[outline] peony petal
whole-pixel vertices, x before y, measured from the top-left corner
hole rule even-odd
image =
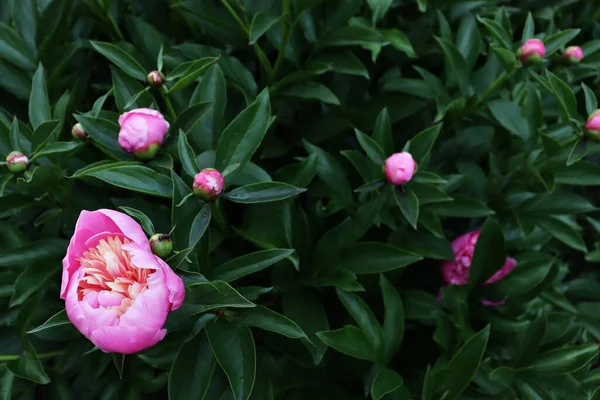
[[[148,278],[148,288],[136,297],[128,309],[120,318],[120,322],[119,326],[129,325],[130,326],[142,326],[155,329],[160,329],[164,325],[168,313],[170,309],[169,296],[169,292],[165,282],[164,273],[160,269],[152,273]]]
[[[154,255],[151,251],[144,248],[135,243],[130,243],[122,246],[123,250],[127,251],[131,258],[131,262],[132,266],[137,268],[144,269],[160,269],[159,258]]]
[[[181,278],[172,270],[170,266],[160,259],[158,259],[161,267],[165,275],[166,282],[169,292],[169,301],[171,304],[171,309],[174,310],[178,309],[182,304],[185,297],[185,287]]]
[[[163,339],[166,334],[166,329],[155,329],[138,326],[110,326],[102,327],[91,332],[90,339],[98,348],[105,352],[112,352],[124,354],[132,354],[143,350],[156,344]]]
[[[151,251],[147,237],[142,228],[133,218],[123,213],[112,210],[105,209],[101,209],[96,211],[111,219],[121,232],[129,239],[140,246],[143,250]]]

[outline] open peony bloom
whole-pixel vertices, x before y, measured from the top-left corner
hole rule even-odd
[[[518,50],[517,54],[521,61],[526,64],[537,64],[541,63],[545,55],[545,47],[542,41],[538,39],[533,38],[526,41],[524,45]]]
[[[565,49],[565,50],[563,54],[563,58],[573,64],[579,63],[584,57],[584,55],[581,47],[577,46],[570,46]]]
[[[441,270],[443,278],[447,285],[460,285],[467,284],[469,280],[469,270],[473,257],[480,231],[473,231],[458,237],[451,244],[455,257],[454,261],[443,261]],[[509,257],[506,261],[502,268],[489,278],[484,284],[490,284],[502,279],[511,272],[516,265],[516,260]],[[487,305],[499,305],[504,303],[503,301],[495,303],[484,299],[483,303]]]
[[[185,289],[182,281],[163,260],[152,254],[148,240],[140,225],[127,215],[113,210],[102,209],[94,211],[82,211],[64,258],[60,298],[65,299],[67,315],[77,329],[103,351],[130,354],[141,351],[158,343],[166,335],[166,330],[162,329],[169,311],[181,307],[185,294]]]
[[[119,145],[126,151],[133,154],[142,159],[150,159],[155,157],[162,145],[170,126],[159,111],[147,108],[139,108],[125,113],[120,116],[118,121],[121,127],[118,137]]]
[[[392,154],[385,162],[384,169],[387,180],[394,185],[400,185],[411,180],[413,175],[417,168],[417,165],[410,153],[406,152]]]

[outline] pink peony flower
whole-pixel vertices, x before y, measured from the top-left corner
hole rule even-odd
[[[193,192],[199,197],[205,200],[212,200],[219,196],[222,192],[224,187],[224,179],[222,175],[217,169],[207,168],[195,175],[193,185]]]
[[[526,41],[524,45],[518,50],[517,54],[522,62],[526,64],[540,64],[545,55],[545,47],[542,41],[538,39],[533,38]]]
[[[469,271],[476,245],[480,232],[478,230],[461,235],[453,241],[451,245],[454,252],[455,258],[453,261],[443,261],[441,270],[443,278],[447,285],[461,285],[469,283]],[[506,261],[502,268],[489,278],[484,284],[490,284],[498,281],[502,279],[512,271],[516,265],[516,260],[509,257]],[[498,302],[492,302],[488,300],[483,300],[482,303],[486,305],[499,305],[504,303],[504,301]]]
[[[133,153],[138,157],[144,159],[150,159],[156,156],[161,147],[170,126],[161,113],[158,111],[147,108],[139,108],[122,114],[119,118],[119,123],[121,127],[118,138],[118,142],[123,149],[128,152]]]
[[[130,354],[141,351],[158,343],[166,335],[166,330],[162,328],[169,312],[180,307],[185,295],[185,289],[182,281],[163,260],[152,254],[148,240],[140,225],[127,215],[113,210],[101,209],[94,211],[82,211],[80,215],[63,261],[63,272],[60,298],[65,299],[67,315],[77,329],[103,351]]]
[[[584,128],[586,135],[588,139],[596,141],[600,141],[600,109],[595,111],[589,116]]]
[[[579,63],[584,57],[581,47],[577,46],[570,46],[565,49],[565,50],[563,54],[563,58],[573,64]]]
[[[10,172],[16,173],[24,171],[28,167],[29,161],[28,157],[19,151],[14,151],[9,153],[6,159],[6,165]]]
[[[162,73],[158,71],[153,71],[149,73],[147,77],[147,81],[150,85],[155,86],[161,86],[164,82],[164,77]]]
[[[406,152],[400,152],[392,155],[385,161],[384,168],[387,180],[394,185],[400,185],[411,180],[414,173],[417,168],[417,165],[410,153]]]

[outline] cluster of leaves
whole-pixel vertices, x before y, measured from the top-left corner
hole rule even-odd
[[[0,165],[0,399],[206,399],[488,399],[600,399],[600,373],[594,369],[600,338],[600,286],[597,269],[600,261],[600,220],[596,217],[600,178],[600,145],[583,139],[583,122],[597,106],[595,93],[600,87],[600,6],[592,1],[309,0],[1,0],[0,6],[0,157],[21,149],[33,162],[24,174],[14,175]],[[126,357],[102,353],[72,327],[59,298],[61,259],[81,209],[115,208],[138,218],[147,234],[172,232],[176,251],[167,261],[187,283],[184,307],[169,316],[167,337],[154,348]],[[160,156],[146,163],[137,162],[117,145],[118,115],[139,106],[160,109],[172,125]],[[482,228],[466,285],[441,288],[440,261],[454,259],[450,241],[464,232]],[[226,177],[226,195],[209,205],[190,197],[192,176],[206,166],[220,169]],[[397,189],[384,182],[381,167],[386,157],[403,149],[413,154],[419,169],[411,182]],[[523,41],[534,36],[545,40],[546,63],[528,69],[514,55]],[[567,44],[581,44],[586,59],[575,67],[562,62],[560,52]],[[517,258],[517,268],[502,281],[481,286],[504,262],[507,255]],[[161,88],[148,87],[145,75],[160,69],[168,82]],[[78,121],[90,136],[86,142],[71,141],[69,130]],[[507,302],[499,307],[482,306],[481,299]]]

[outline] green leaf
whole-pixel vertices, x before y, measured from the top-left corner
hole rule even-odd
[[[469,283],[473,286],[479,286],[479,284],[486,281],[504,265],[506,260],[504,237],[501,226],[493,219],[489,217],[482,228],[476,245],[471,264],[469,268]]]
[[[474,377],[480,365],[489,337],[490,327],[489,325],[474,335],[466,341],[454,356],[446,368],[447,372],[445,381],[443,385],[444,392],[448,392],[445,398],[447,400],[457,399]]]
[[[324,263],[332,258],[336,258],[343,248],[352,244],[358,240],[370,229],[380,210],[386,198],[383,194],[363,206],[352,216],[347,218],[338,225],[328,230],[317,243],[315,252],[320,262]]]
[[[385,156],[382,149],[381,149],[376,141],[370,137],[366,135],[357,129],[355,129],[355,134],[358,141],[361,146],[367,155],[375,164],[379,166],[383,166],[385,160]]]
[[[571,166],[579,161],[587,155],[588,148],[587,143],[584,139],[578,139],[573,145],[569,154],[566,164],[567,166]]]
[[[567,29],[562,31],[555,33],[544,38],[544,44],[546,51],[546,57],[548,57],[560,49],[578,35],[581,29]]]
[[[392,154],[394,149],[391,122],[389,114],[388,109],[384,107],[379,114],[377,118],[373,132],[372,137],[378,144],[382,150],[384,154]]]
[[[148,236],[151,236],[155,234],[155,229],[153,224],[149,217],[142,212],[136,209],[129,207],[123,206],[118,207],[127,213],[127,214],[136,219],[140,222],[143,229]]]
[[[274,26],[284,15],[278,16],[272,15],[259,11],[254,16],[250,25],[250,28],[248,33],[249,37],[249,45],[255,44],[257,40]]]
[[[328,331],[317,332],[317,337],[328,346],[340,352],[355,358],[372,361],[376,359],[375,351],[372,348],[364,333],[356,327],[351,325],[347,325],[340,329]]]
[[[247,400],[251,395],[254,385],[256,374],[256,353],[253,336],[250,330],[247,326],[238,324],[233,324],[220,320],[214,323],[206,324],[206,330],[207,336],[214,355],[226,374],[233,392],[233,396],[234,400]]]
[[[184,131],[180,130],[178,140],[178,150],[181,162],[184,170],[189,176],[193,177],[199,172],[199,168],[196,164],[195,155],[191,147],[188,142],[187,137]]]
[[[513,50],[513,43],[510,34],[497,22],[493,20],[486,18],[482,18],[478,16],[477,20],[484,25],[492,37],[495,41],[508,50]]]
[[[600,185],[600,166],[594,163],[586,161],[580,161],[571,165],[556,172],[555,178],[557,183],[569,185],[592,186],[596,186]]]
[[[50,379],[44,370],[42,365],[39,360],[34,348],[28,340],[24,339],[23,338],[22,343],[24,351],[22,356],[18,359],[6,363],[6,368],[16,376],[33,382],[38,384],[45,385],[50,383]]]
[[[240,187],[223,195],[224,198],[236,203],[249,204],[271,202],[280,201],[297,195],[306,191],[306,189],[300,188],[281,182],[261,182]]]
[[[351,271],[357,274],[373,274],[391,271],[402,268],[421,260],[421,256],[388,244],[379,242],[367,242],[363,243],[357,243],[345,250],[339,263],[340,267]]]
[[[398,205],[402,213],[411,226],[416,230],[419,213],[419,200],[415,193],[411,189],[405,188],[404,189],[399,186],[395,188],[395,198]]]
[[[198,201],[187,201],[178,207],[185,197],[192,195],[192,188],[187,184],[171,169],[171,178],[173,185],[171,215],[171,226],[174,227],[173,237],[176,248],[179,250],[190,248],[189,242],[192,225],[194,221],[202,210],[202,204]]]
[[[483,217],[495,214],[495,212],[479,201],[469,198],[461,196],[454,196],[454,201],[430,204],[426,206],[426,210],[438,216],[449,217],[470,218]]]
[[[204,334],[198,334],[192,339],[183,343],[176,356],[169,372],[168,385],[169,400],[190,400],[203,399],[209,390],[211,380],[216,364],[209,342]]]
[[[52,143],[56,140],[60,133],[61,126],[60,121],[56,120],[52,120],[41,123],[35,130],[32,135],[31,140],[31,148],[33,149],[34,157],[39,152],[45,149],[48,143]]]
[[[392,0],[366,0],[372,12],[372,19],[374,25],[383,18],[387,12],[392,3]]]
[[[403,380],[401,376],[396,372],[390,369],[380,365],[377,367],[377,371],[371,387],[371,396],[373,400],[379,400],[383,398],[388,394],[395,392],[399,388],[404,384]]]
[[[380,29],[379,32],[383,35],[384,39],[392,45],[395,49],[404,53],[411,58],[416,58],[417,55],[409,39],[404,32],[397,29]]]
[[[420,132],[411,139],[408,146],[410,152],[413,157],[416,161],[418,163],[429,155],[434,144],[440,132],[443,125],[441,124],[437,124]]]
[[[546,70],[546,76],[551,85],[553,92],[559,103],[564,116],[568,121],[571,117],[575,117],[577,114],[577,102],[574,94],[572,90],[569,85],[562,80],[557,76],[548,70]]]
[[[5,59],[21,69],[32,70],[36,68],[35,58],[29,49],[27,43],[10,27],[4,23],[0,23],[0,58]],[[18,9],[19,7],[14,7]]]
[[[598,109],[598,102],[595,94],[586,84],[582,82],[581,85],[584,92],[585,97],[586,109],[587,114],[590,115],[595,111]]]
[[[268,128],[271,111],[269,99],[269,92],[265,89],[258,96],[255,102],[251,104],[243,111],[226,127],[221,136],[218,143],[216,153],[216,169],[223,170],[232,164],[240,163],[240,170],[249,162],[252,156],[261,144],[262,140],[266,133]]]
[[[12,390],[15,375],[7,369],[3,368],[0,372],[0,400],[11,400]]]
[[[41,157],[45,157],[49,155],[61,153],[69,152],[83,146],[83,143],[71,142],[57,142],[48,145],[44,147],[40,152],[35,153],[31,160],[32,161],[37,158]]]
[[[332,30],[321,39],[320,46],[323,47],[351,46],[356,45],[383,45],[386,43],[384,37],[377,31],[371,28],[364,26],[359,26],[355,25],[353,26],[346,26]]]
[[[364,184],[354,190],[354,192],[361,193],[365,193],[374,191],[382,187],[386,184],[386,180],[384,179],[378,179],[371,181]]]
[[[297,291],[283,293],[282,304],[285,315],[297,323],[300,328],[307,334],[308,339],[300,339],[311,354],[315,364],[319,364],[324,356],[327,346],[317,338],[316,333],[320,331],[329,329],[327,315],[321,302],[314,292],[307,288],[301,288]]]
[[[183,131],[187,135],[199,124],[202,119],[211,109],[213,104],[209,102],[204,102],[200,103],[196,103],[187,108],[179,113],[173,124],[170,129],[171,132]]]
[[[463,56],[459,51],[454,44],[447,40],[435,36],[435,39],[445,55],[446,64],[451,70],[457,82],[463,96],[468,97],[474,93],[470,83],[469,72],[466,62]]]
[[[21,134],[19,128],[19,122],[15,116],[10,127],[9,134],[9,139],[12,150],[18,151],[22,151],[20,142]]]
[[[57,327],[62,326],[68,325],[72,325],[66,313],[66,310],[62,310],[57,313],[53,315],[49,318],[41,325],[25,333],[32,334]]]
[[[111,66],[112,80],[112,93],[118,109],[122,112],[126,111],[132,108],[143,107],[151,107],[155,101],[148,90],[149,86],[144,87],[142,84],[119,69]],[[96,108],[96,103],[93,107]],[[93,113],[95,116],[97,113]]]
[[[348,312],[359,326],[374,353],[372,357],[378,360],[381,356],[383,341],[383,331],[378,321],[366,303],[357,295],[352,293],[348,293],[338,288],[336,290],[338,297]]]
[[[535,23],[531,13],[532,12],[528,12],[528,14],[524,27],[522,37],[522,42],[524,43],[528,40],[534,37],[535,33]]]
[[[227,283],[218,280],[209,282],[198,282],[190,284],[186,292],[186,300],[181,308],[183,313],[189,315],[194,315],[206,312],[215,309],[230,307],[235,308],[245,308],[256,307],[253,303],[249,301]]]
[[[333,198],[342,206],[346,206],[352,202],[352,195],[349,182],[348,183],[347,173],[343,166],[330,154],[319,147],[312,144],[306,141],[303,141],[304,146],[309,154],[316,154],[318,164],[317,165],[317,174],[322,181],[329,187],[332,192]]]
[[[68,244],[67,240],[55,238],[49,238],[37,241],[36,241],[11,249],[3,249],[0,253],[0,267],[24,266],[32,263],[36,263],[63,257]]]
[[[403,340],[405,327],[404,320],[404,311],[402,301],[396,289],[390,283],[382,273],[380,276],[380,285],[382,293],[384,308],[383,341],[383,357],[385,361],[391,360],[400,346]]]
[[[294,84],[281,90],[280,93],[290,97],[308,100],[316,100],[324,103],[336,105],[340,105],[340,102],[336,95],[327,87],[319,83],[310,81]]]
[[[173,72],[168,78],[170,80],[179,77],[179,79],[168,90],[169,95],[175,92],[183,89],[190,85],[209,68],[219,60],[219,57],[206,57],[204,58],[180,65]]]
[[[307,336],[295,322],[281,314],[262,306],[241,310],[235,313],[235,321],[239,323],[273,332],[294,339],[298,339],[303,338],[308,340]]]
[[[317,172],[318,164],[318,158],[316,154],[312,154],[299,163],[285,166],[276,172],[275,176],[279,178],[283,181],[297,187],[304,188],[308,186],[313,180]]]
[[[573,225],[555,216],[549,215],[548,216],[534,219],[537,225],[538,225],[552,236],[574,249],[582,252],[587,253],[588,249],[583,238]]]
[[[125,152],[119,145],[118,140],[119,125],[109,120],[81,115],[74,115],[75,119],[82,124],[84,128],[95,144],[99,146],[100,149],[115,159],[119,160],[132,160],[133,156]]]
[[[90,41],[90,42],[96,51],[103,55],[123,71],[134,78],[145,82],[147,77],[147,72],[143,66],[125,51],[113,44],[104,42]]]
[[[318,74],[321,71],[331,71],[343,74],[362,76],[369,80],[370,78],[369,73],[367,68],[359,58],[350,51],[346,50],[341,52],[337,51],[327,51],[329,52],[319,54],[310,65],[309,70]]]
[[[554,259],[547,256],[538,257],[529,260],[519,261],[513,271],[501,280],[491,284],[485,285],[485,290],[486,296],[491,293],[490,299],[495,301],[507,298],[509,299],[524,296],[535,291],[538,286],[542,285],[546,278],[551,276],[552,268],[554,264]]]
[[[211,204],[205,203],[199,213],[195,217],[190,228],[188,246],[193,249],[198,243],[208,228],[209,224],[211,220]]]
[[[540,354],[533,364],[533,370],[539,374],[550,375],[560,375],[575,372],[583,368],[594,360],[598,355],[598,345],[591,343],[589,344],[576,345],[550,350]]]
[[[529,123],[522,108],[516,104],[508,100],[502,99],[497,99],[488,103],[488,106],[493,116],[505,129],[521,138],[522,140],[527,141],[530,137],[530,132]]]
[[[292,249],[268,249],[241,256],[216,267],[213,271],[214,278],[228,282],[230,282],[253,273],[260,271],[290,256],[295,251]]]
[[[171,179],[149,168],[134,162],[118,162],[103,165],[82,171],[81,169],[71,176],[77,179],[92,177],[99,179],[114,186],[161,197],[171,198],[172,192],[172,183]]]
[[[213,64],[204,74],[199,84],[190,99],[190,106],[203,101],[211,101],[212,107],[203,115],[190,133],[190,139],[193,144],[200,148],[215,148],[219,137],[223,129],[223,118],[227,100],[226,82],[222,71],[219,64]]]
[[[13,295],[10,300],[9,306],[13,307],[21,304],[29,298],[33,294],[42,288],[50,278],[58,272],[58,265],[54,265],[46,267],[45,265],[34,264],[27,267],[17,278],[14,283]]]
[[[29,115],[30,121],[34,129],[44,122],[52,119],[52,117],[44,75],[44,68],[40,63],[33,77],[31,92],[29,103]]]

